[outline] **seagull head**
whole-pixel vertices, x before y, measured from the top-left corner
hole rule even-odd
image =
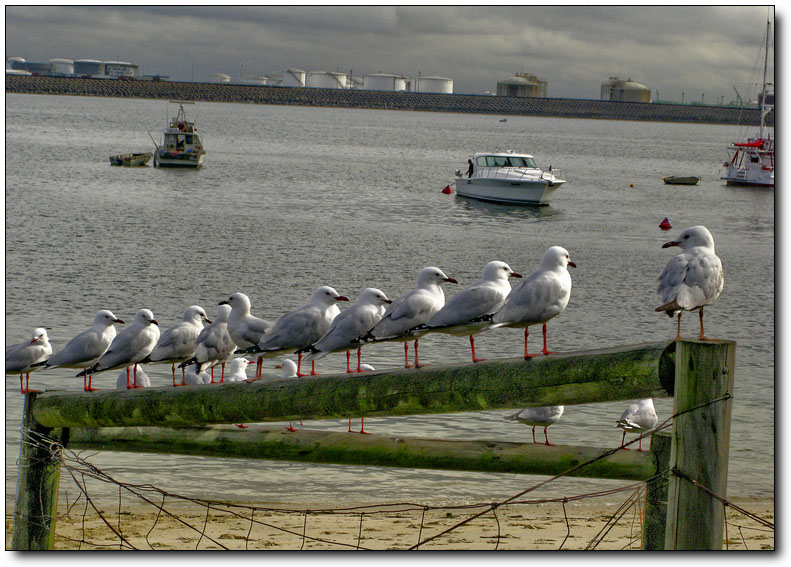
[[[227,322],[232,308],[229,304],[223,302],[223,303],[219,304],[218,309],[218,313],[217,317],[215,321],[223,322]]]
[[[576,264],[570,260],[569,252],[565,248],[558,246],[552,246],[547,250],[542,258],[541,266],[545,268],[562,267],[562,268],[571,267],[576,267]]]
[[[507,263],[499,261],[492,261],[485,266],[483,271],[482,278],[488,281],[507,280],[509,277],[522,278],[522,275],[513,271]]]
[[[126,323],[122,320],[117,318],[111,311],[107,310],[101,310],[96,313],[94,320],[94,323],[101,324],[108,326],[112,325],[113,323],[124,324]]]
[[[197,323],[205,322],[210,324],[212,321],[208,317],[205,311],[202,307],[197,305],[193,305],[188,308],[185,313],[183,319],[185,321],[193,321]]]
[[[349,301],[349,299],[345,296],[340,295],[335,289],[329,286],[320,286],[313,294],[311,298],[311,302],[329,305],[333,305],[340,301]]]
[[[419,272],[418,281],[418,287],[427,284],[440,284],[444,282],[451,283],[459,283],[456,279],[447,276],[443,271],[436,267],[425,267]]]
[[[48,338],[47,334],[46,329],[42,328],[37,328],[33,330],[31,337],[30,344],[48,344]]]
[[[227,304],[234,308],[242,308],[249,312],[251,303],[247,295],[243,293],[237,292],[231,295],[228,299],[224,300],[219,303],[220,305]]]
[[[705,226],[699,225],[685,229],[678,238],[662,245],[663,248],[678,246],[685,250],[695,247],[699,247],[714,248],[714,241],[712,235]]]
[[[135,318],[135,322],[141,324],[145,326],[154,325],[158,325],[158,323],[155,319],[152,311],[144,308],[138,311]]]
[[[366,288],[361,293],[357,302],[378,306],[392,303],[392,300],[388,299],[386,295],[381,290],[374,288]]]

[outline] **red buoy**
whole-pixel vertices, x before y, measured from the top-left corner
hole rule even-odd
[[[442,191],[443,194],[451,194],[452,192],[450,185],[446,185],[446,186]]]
[[[660,229],[664,230],[668,230],[672,228],[667,217],[665,217],[662,222],[658,225]]]

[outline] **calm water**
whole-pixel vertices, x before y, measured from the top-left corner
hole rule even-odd
[[[396,297],[413,288],[419,268],[434,264],[464,284],[474,281],[487,261],[501,259],[525,275],[534,269],[547,246],[564,245],[577,265],[568,310],[549,324],[549,347],[563,351],[667,340],[676,332],[674,322],[656,312],[656,279],[673,252],[660,247],[690,225],[704,224],[712,231],[727,277],[719,302],[706,311],[706,335],[738,341],[730,462],[729,496],[772,496],[774,488],[774,191],[726,187],[718,178],[728,141],[738,133],[736,127],[520,117],[487,116],[204,103],[192,107],[209,153],[201,171],[109,167],[108,155],[151,149],[167,117],[167,104],[160,101],[21,95],[6,96],[6,347],[26,339],[34,327],[47,326],[56,351],[91,323],[95,311],[106,307],[128,322],[142,306],[152,309],[163,330],[178,321],[188,305],[202,304],[212,317],[220,300],[239,290],[250,296],[255,314],[272,320],[305,302],[314,289],[324,283],[353,298],[370,285]],[[92,455],[91,461],[114,477],[201,497],[329,503],[410,501],[455,502],[508,497],[540,480],[532,477],[109,453]],[[538,209],[490,205],[440,193],[473,151],[508,148],[533,152],[540,165],[563,169],[568,179],[550,207]],[[373,432],[450,438],[528,440],[530,428],[501,420],[509,410],[468,414],[369,419],[365,427]],[[627,403],[571,406],[550,433],[555,443],[614,447],[621,441],[614,423]],[[6,502],[13,503],[22,401],[15,376],[6,380]],[[421,362],[434,363],[469,360],[467,340],[438,335],[421,341]],[[490,358],[518,356],[522,345],[519,329],[479,334],[477,353]],[[81,390],[82,383],[68,369],[34,373],[30,383],[38,388]],[[400,343],[366,347],[364,360],[378,368],[397,367],[404,357]],[[550,484],[541,494],[570,495],[614,484],[603,481],[573,480]],[[665,186],[660,178],[673,174],[702,176],[699,186]],[[342,372],[346,361],[340,353],[323,359],[317,367],[321,373]],[[156,385],[170,383],[168,366],[146,368]],[[344,421],[315,421],[306,427],[344,430]],[[117,372],[99,374],[94,385],[113,388]],[[671,400],[656,400],[660,421],[672,414]],[[685,316],[682,333],[696,336],[697,316]],[[675,228],[668,233],[656,227],[666,215]]]

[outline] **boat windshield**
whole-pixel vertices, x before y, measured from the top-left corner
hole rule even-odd
[[[537,168],[536,163],[532,157],[514,156],[490,156],[480,156],[476,159],[478,167],[505,167],[528,168]]]

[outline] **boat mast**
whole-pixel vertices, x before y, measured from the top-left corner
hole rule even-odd
[[[759,138],[763,139],[764,135],[764,131],[766,111],[766,97],[767,91],[766,86],[766,82],[768,59],[768,50],[770,30],[770,21],[767,21],[767,27],[765,45],[765,55],[763,75],[762,97],[761,106],[761,118],[759,130]]]

